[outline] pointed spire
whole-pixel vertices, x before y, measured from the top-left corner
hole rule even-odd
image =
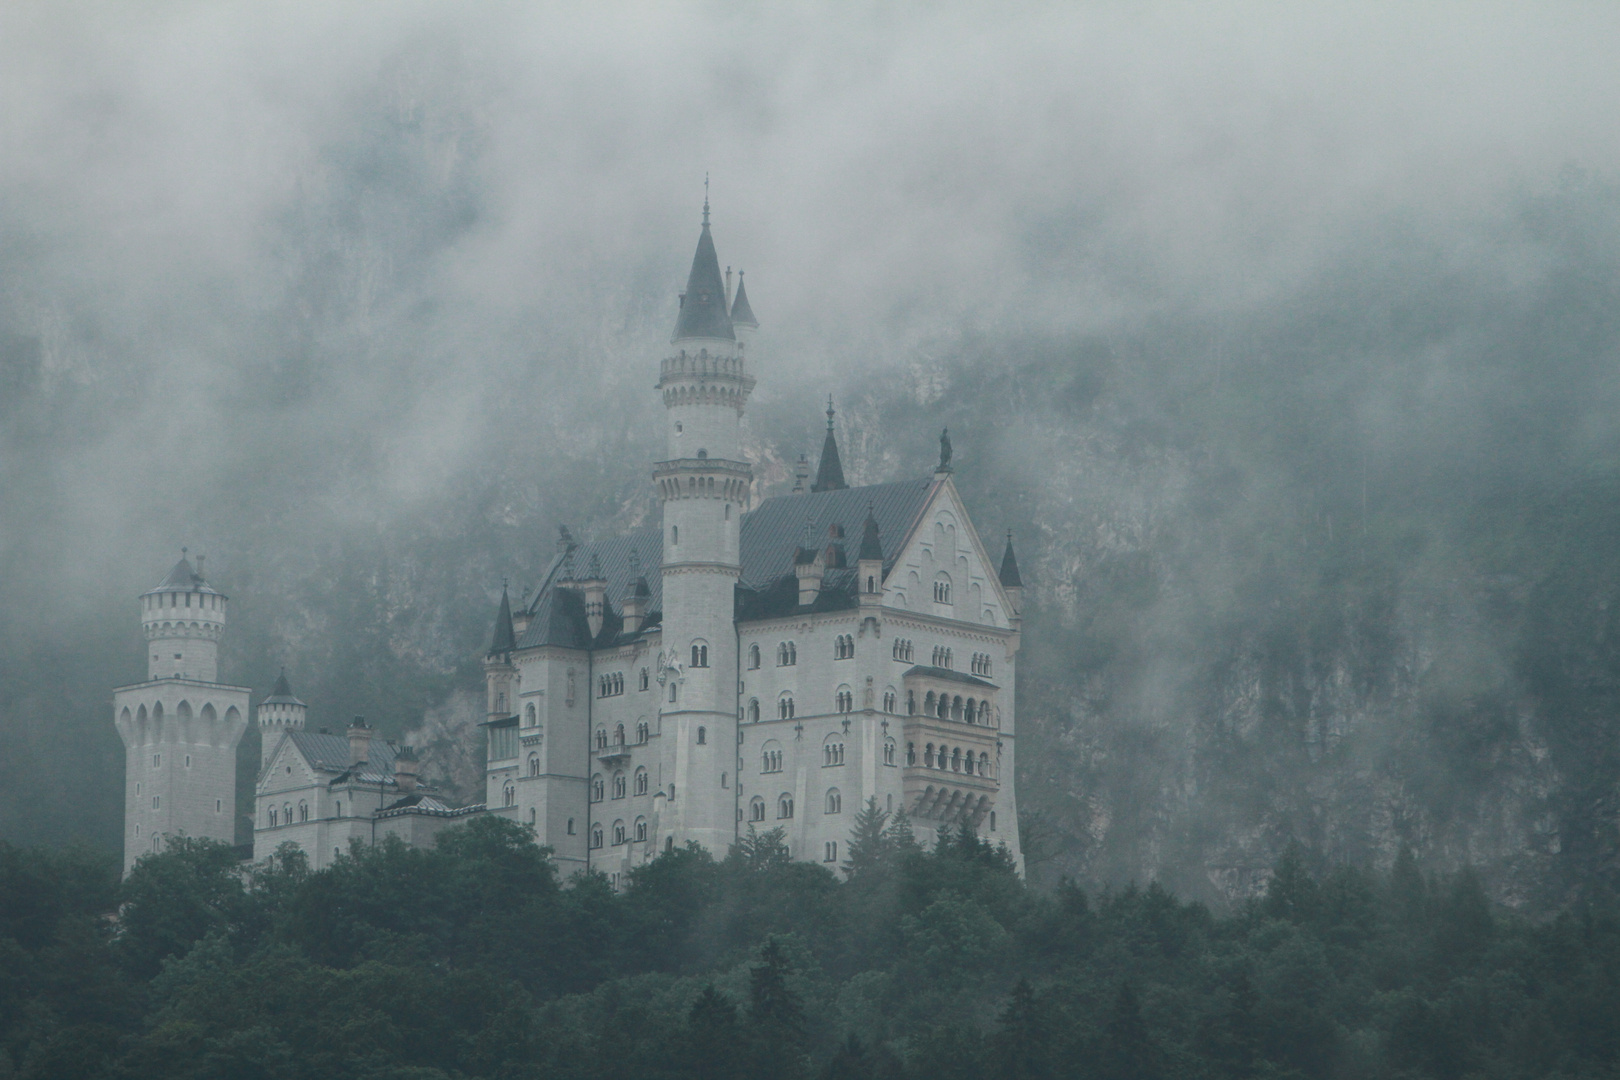
[[[693,338],[735,340],[735,334],[726,303],[725,288],[710,230],[707,179],[702,228],[671,341]]]
[[[833,421],[835,413],[830,394],[827,411],[827,431],[815,482],[811,487],[811,492],[844,490],[847,486],[844,477],[834,432]]]
[[[731,306],[731,320],[735,326],[742,326],[749,329],[757,329],[758,325],[747,296],[744,280],[744,271],[738,270],[738,282],[736,294]]]
[[[284,667],[281,667],[279,675],[273,687],[272,694],[273,697],[287,697],[292,695],[290,687]]]
[[[883,561],[883,554],[879,529],[870,503],[864,526],[862,538],[858,553],[858,561]]]
[[[507,588],[503,582],[503,591],[495,625],[489,655],[494,656],[513,651],[516,646],[511,609]]]
[[[999,575],[1000,582],[1004,587],[1013,588],[1022,588],[1022,582],[1013,547],[1012,532],[1008,530],[1006,545],[1000,568]]]

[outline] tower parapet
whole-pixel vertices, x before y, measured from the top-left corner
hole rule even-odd
[[[307,705],[293,695],[284,668],[273,686],[271,695],[262,701],[257,708],[257,722],[261,732],[262,751],[266,761],[274,750],[278,735],[283,731],[301,730],[305,727]]]

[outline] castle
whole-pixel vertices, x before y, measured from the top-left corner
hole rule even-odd
[[[759,327],[739,273],[735,295],[721,273],[705,200],[701,233],[657,386],[665,407],[667,454],[651,470],[662,513],[637,532],[585,544],[564,538],[538,589],[515,609],[504,590],[486,660],[487,804],[452,808],[418,780],[415,754],[378,738],[358,719],[343,736],[305,731],[305,707],[282,678],[256,711],[264,749],[256,790],[254,856],[261,859],[285,842],[297,843],[321,867],[357,840],[370,843],[392,834],[417,844],[476,813],[498,815],[531,827],[565,875],[591,867],[618,883],[629,869],[692,840],[719,856],[746,830],[782,828],[792,857],[835,866],[844,858],[855,815],[869,799],[887,811],[905,810],[922,842],[965,822],[1021,860],[1014,789],[1016,660],[1020,642],[1021,582],[1010,538],[997,566],[973,526],[952,481],[948,435],[932,475],[855,489],[845,484],[829,404],[827,437],[813,482],[803,458],[794,492],[752,504],[753,473],[741,450],[740,420],[756,380],[750,350]],[[127,749],[125,869],[171,834],[233,840],[235,749],[249,722],[249,690],[217,683],[216,644],[225,622],[226,600],[184,556],[162,583],[140,598],[150,658],[148,682],[115,691],[114,714]]]

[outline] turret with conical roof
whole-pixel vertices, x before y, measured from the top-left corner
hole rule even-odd
[[[732,324],[739,343],[745,346],[751,346],[759,325],[751,307],[744,282],[744,273],[739,270],[737,292],[731,304],[730,315]]]
[[[813,492],[844,490],[848,486],[845,481],[834,431],[834,420],[835,412],[830,394],[826,411],[827,419],[827,429],[820,461],[815,481],[809,489]]]
[[[859,601],[862,605],[873,606],[881,603],[883,580],[883,553],[879,527],[875,517],[873,507],[869,504],[857,558]]]
[[[260,703],[257,709],[257,720],[261,735],[262,749],[266,762],[274,749],[280,731],[301,730],[305,727],[307,712],[306,704],[293,695],[285,669],[282,668],[269,696]]]
[[[727,303],[725,287],[710,229],[708,200],[704,204],[702,228],[685,292],[681,294],[680,305],[672,342],[707,339],[734,342],[736,337]]]
[[[1013,546],[1012,532],[1008,530],[1006,544],[999,571],[999,580],[1013,608],[1008,614],[1011,623],[1015,629],[1021,628],[1022,582]]]
[[[512,655],[516,648],[516,641],[507,586],[503,580],[503,589],[492,636],[492,642],[484,662],[487,690],[487,713],[490,718],[503,718],[513,714],[516,708],[515,697],[517,674]]]

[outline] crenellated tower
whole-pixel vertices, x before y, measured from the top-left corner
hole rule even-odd
[[[661,732],[673,738],[673,755],[665,754],[673,774],[675,797],[667,806],[672,828],[720,855],[735,837],[735,805],[720,777],[735,764],[738,665],[734,593],[741,574],[738,524],[751,496],[752,471],[741,452],[740,420],[754,382],[746,364],[746,345],[739,341],[731,310],[741,307],[752,331],[755,321],[741,285],[735,302],[729,304],[712,237],[706,198],[701,231],[667,358],[662,363],[658,387],[666,407],[668,458],[654,465],[653,476],[663,507]]]
[[[236,749],[249,721],[250,690],[218,683],[217,646],[225,625],[228,597],[209,586],[201,573],[201,557],[195,570],[183,550],[181,559],[158,586],[139,597],[150,675],[146,682],[114,690],[115,722],[126,748],[125,873],[142,854],[160,850],[166,837],[179,836],[235,841]]]
[[[264,764],[268,762],[282,733],[287,731],[302,730],[305,726],[308,706],[293,694],[283,667],[274,685],[270,696],[260,702],[256,714],[261,736],[261,752]]]

